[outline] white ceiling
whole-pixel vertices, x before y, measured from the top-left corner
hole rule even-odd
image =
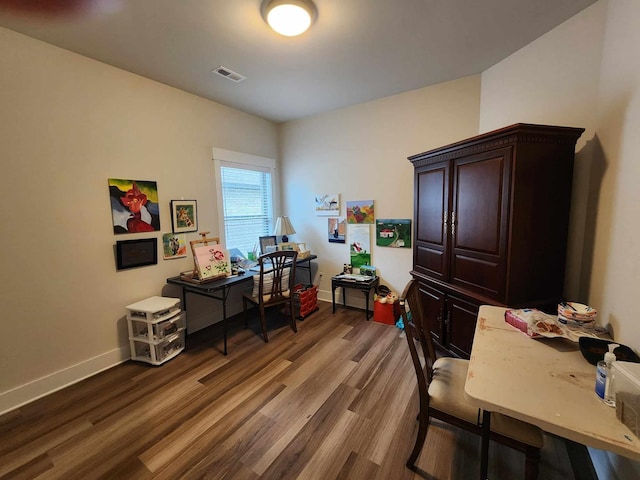
[[[283,37],[270,30],[260,15],[261,0],[0,0],[0,25],[83,55],[258,116],[278,122],[291,120],[479,73],[503,59],[596,1],[585,0],[315,0],[319,15],[311,29],[298,38]],[[247,77],[242,83],[234,83],[210,72],[222,65]]]

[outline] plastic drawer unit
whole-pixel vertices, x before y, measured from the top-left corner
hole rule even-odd
[[[186,326],[186,313],[181,310],[180,299],[175,298],[154,296],[127,306],[127,321],[132,360],[142,361],[155,365],[159,365],[173,358],[184,350]]]

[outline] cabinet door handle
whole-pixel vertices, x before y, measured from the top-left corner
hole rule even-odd
[[[446,211],[444,211],[443,218],[443,223],[445,236],[448,230],[448,212]]]
[[[450,215],[452,215],[451,226],[451,235],[454,236],[455,236],[456,217],[456,215],[455,211]]]

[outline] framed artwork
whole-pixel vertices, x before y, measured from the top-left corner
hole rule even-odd
[[[281,251],[299,251],[298,248],[298,244],[294,242],[285,242],[283,243],[279,243],[278,246],[278,250]]]
[[[157,183],[153,181],[108,178],[108,182],[114,234],[151,232],[160,230],[160,224]]]
[[[172,259],[187,257],[186,238],[185,234],[165,233],[162,238],[163,242],[163,260]]]
[[[260,250],[261,254],[269,253],[268,252],[269,250],[274,251],[276,250],[274,249],[269,249],[266,247],[276,247],[277,245],[277,237],[275,236],[262,236],[260,237],[259,238],[260,246]]]
[[[363,265],[371,265],[370,232],[370,228],[368,224],[355,224],[349,226],[350,263],[353,267],[358,268]]]
[[[346,243],[346,221],[345,217],[328,217],[328,241],[332,243]]]
[[[143,266],[157,264],[157,238],[142,239],[121,241],[116,241],[116,252],[117,270],[121,270]]]
[[[376,222],[376,245],[385,247],[406,248],[411,248],[411,219],[378,219]]]
[[[373,224],[375,216],[374,213],[374,200],[364,200],[360,201],[347,201],[347,223],[352,224]]]
[[[197,219],[197,200],[173,200],[170,202],[171,206],[172,232],[176,233],[193,232],[198,230]]]
[[[197,271],[199,279],[203,280],[231,275],[231,262],[227,251],[219,244],[213,245],[206,245],[193,247],[194,257]]]
[[[325,193],[321,194],[315,194],[315,205],[316,215],[321,216],[336,216],[340,214],[339,194],[328,194]]]

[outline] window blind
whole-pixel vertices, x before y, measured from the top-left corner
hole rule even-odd
[[[272,181],[270,171],[256,167],[239,168],[222,165],[221,170],[221,180],[226,248],[238,248],[241,252],[246,253],[253,250],[258,243],[258,236],[272,235],[272,227],[271,222],[273,217],[272,194]]]

